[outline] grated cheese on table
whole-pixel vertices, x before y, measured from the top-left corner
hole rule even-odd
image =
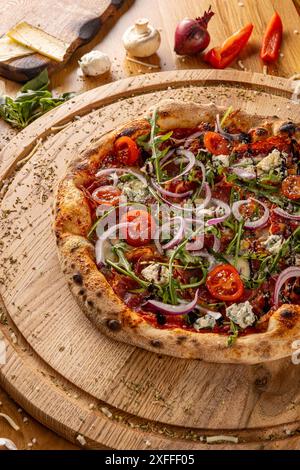
[[[225,442],[229,442],[238,443],[238,437],[234,436],[221,435],[217,436],[210,436],[206,437],[206,442],[208,443]]]

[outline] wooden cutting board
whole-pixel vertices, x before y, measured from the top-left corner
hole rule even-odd
[[[30,24],[70,44],[70,46],[63,62],[58,62],[36,53],[28,56],[7,61],[0,62],[0,75],[12,80],[23,82],[32,78],[38,74],[42,69],[47,68],[49,73],[62,69],[77,48],[93,39],[100,30],[106,20],[111,17],[117,19],[120,15],[134,0],[50,0],[52,2],[36,0],[27,0],[5,1],[5,15],[1,15],[0,36],[4,34],[13,26],[22,21],[26,21]]]
[[[53,192],[69,161],[96,141],[100,136],[129,119],[141,116],[148,107],[167,97],[216,103],[268,116],[277,115],[284,119],[300,120],[299,105],[291,104],[291,83],[285,79],[234,71],[191,71],[166,72],[122,80],[88,92],[43,117],[15,137],[0,155],[0,179],[2,183],[2,220],[0,230],[1,295],[4,303],[0,326],[7,346],[7,363],[0,368],[0,384],[25,410],[47,426],[74,442],[80,434],[89,448],[148,449],[269,448],[300,448],[300,366],[293,365],[290,357],[283,360],[253,366],[217,364],[194,360],[183,360],[158,355],[111,340],[99,333],[80,310],[70,292],[59,265],[52,229]],[[206,443],[206,437],[220,434],[238,438],[238,443]]]

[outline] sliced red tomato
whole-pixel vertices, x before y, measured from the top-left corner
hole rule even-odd
[[[136,163],[138,159],[139,155],[139,150],[137,145],[135,141],[134,140],[127,136],[123,136],[119,138],[118,138],[115,143],[115,148],[117,155],[118,160],[125,165],[132,165]]]
[[[295,200],[300,198],[300,175],[291,175],[284,179],[282,183],[281,191],[285,197],[289,198],[290,199]]]
[[[219,134],[215,132],[206,132],[204,136],[204,144],[207,150],[214,155],[228,155],[230,152],[229,148],[229,144],[227,140]]]
[[[114,186],[110,185],[105,185],[94,190],[92,194],[92,197],[99,205],[104,204],[113,205],[111,206],[118,205],[121,194],[121,190],[118,188]]]
[[[206,282],[206,286],[209,291],[211,295],[217,299],[224,301],[236,301],[243,295],[244,291],[244,286],[242,281],[237,270],[231,265],[227,264],[223,264],[216,267],[208,274]]]
[[[153,218],[147,211],[141,210],[131,210],[124,214],[121,219],[121,222],[126,222],[130,225],[123,230],[123,235],[129,245],[137,247],[144,245],[150,242],[153,236],[155,229],[155,222]]]

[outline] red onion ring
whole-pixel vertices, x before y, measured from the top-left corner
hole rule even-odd
[[[175,315],[184,315],[195,309],[196,305],[197,305],[198,297],[199,290],[197,290],[195,294],[194,299],[190,302],[186,304],[176,305],[176,306],[153,300],[148,300],[145,305],[153,307],[154,309],[166,314]]]
[[[208,184],[209,183],[204,183],[203,188],[205,191],[205,198],[202,204],[200,204],[197,208],[195,207],[191,208],[178,205],[172,203],[166,199],[162,196],[161,197],[162,200],[171,207],[181,211],[194,212],[196,209],[196,212],[200,210],[205,208],[209,203],[211,199],[211,190]]]
[[[237,134],[232,134],[225,132],[222,128],[220,121],[220,116],[221,115],[217,114],[216,119],[216,123],[215,128],[216,132],[217,132],[225,138],[230,141],[240,141],[244,135],[244,134],[241,133]]]
[[[192,190],[181,193],[176,193],[169,191],[166,190],[159,185],[156,181],[152,179],[151,182],[154,188],[159,192],[164,195],[168,197],[177,198],[184,198],[191,195],[193,192]]]
[[[242,205],[248,204],[252,200],[263,207],[264,208],[264,212],[263,216],[259,219],[255,221],[251,222],[246,222],[244,223],[244,227],[248,229],[255,229],[263,227],[267,222],[269,218],[269,209],[265,204],[258,200],[254,198],[249,198],[251,199],[238,201],[233,203],[232,208],[232,212],[235,218],[239,221],[243,220],[243,216],[240,214],[239,209]]]
[[[202,175],[202,179],[200,187],[200,191],[201,191],[206,180],[206,171],[205,167],[202,162],[201,162],[197,160],[195,161],[195,165],[200,167]],[[177,164],[177,160],[179,162],[180,159],[176,159],[175,161]]]
[[[95,174],[96,178],[107,175],[109,175],[112,173],[116,173],[114,174],[121,173],[130,174],[134,176],[138,179],[146,186],[148,185],[147,181],[143,176],[136,172],[132,170],[124,168],[108,168],[99,171]]]
[[[164,184],[169,183],[177,179],[178,179],[191,171],[191,170],[194,166],[196,161],[196,159],[193,153],[187,150],[181,150],[177,152],[179,153],[179,154],[184,156],[185,157],[189,160],[189,162],[185,169],[178,175],[168,180],[161,182],[161,184]]]
[[[202,135],[203,135],[203,132],[201,131],[199,131],[189,136],[186,140],[184,145],[184,149],[186,149],[190,143],[192,141],[196,139]]]
[[[211,202],[215,205],[224,209],[224,215],[221,215],[223,216],[213,218],[207,221],[207,225],[209,226],[216,225],[223,222],[224,221],[230,216],[231,212],[231,210],[228,204],[220,200],[216,199],[212,199]]]
[[[291,266],[282,271],[277,280],[275,285],[274,294],[274,303],[275,307],[277,307],[279,303],[279,297],[280,291],[282,287],[286,282],[288,279],[296,277],[300,277],[300,268],[298,267]]]
[[[96,242],[95,247],[95,248],[96,263],[98,267],[101,264],[106,264],[105,262],[103,246],[105,241],[111,236],[119,229],[125,228],[129,226],[130,224],[126,222],[125,222],[114,225],[107,230],[99,236]]]
[[[291,220],[300,221],[300,215],[293,215],[288,213],[282,209],[277,207],[272,211],[275,213],[280,216]]]
[[[175,151],[175,149],[171,149],[160,161],[160,165],[162,165],[172,156]]]
[[[183,238],[184,234],[184,221],[182,217],[178,216],[179,217],[175,217],[162,225],[157,234],[158,238],[156,236],[155,239],[155,244],[159,252],[161,253],[165,250],[171,249],[180,243]],[[170,241],[162,245],[159,240],[159,235],[162,233],[165,228],[170,228],[170,226],[176,224],[174,223],[179,222],[180,224],[176,234]]]
[[[189,251],[197,251],[202,250],[202,249],[204,245],[204,234],[200,234],[196,236],[194,241],[188,242],[186,245],[186,250]]]

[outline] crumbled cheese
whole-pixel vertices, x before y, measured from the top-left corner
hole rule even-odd
[[[274,149],[274,150],[261,160],[256,166],[258,171],[261,172],[268,172],[277,168],[281,165],[282,159],[281,153],[276,149]]]
[[[262,244],[266,249],[269,253],[274,254],[278,254],[282,246],[283,242],[283,240],[281,236],[277,235],[270,235]]]
[[[124,183],[125,184],[119,185],[119,186],[122,191],[123,195],[127,197],[129,201],[134,202],[145,202],[146,199],[149,193],[148,192],[148,188],[139,180],[135,179]]]
[[[193,327],[197,330],[203,329],[206,328],[212,328],[214,327],[216,323],[216,319],[211,315],[209,314],[207,314],[203,317],[201,317],[197,319],[193,325]]]
[[[213,155],[212,157],[212,161],[215,166],[228,167],[229,167],[229,160],[230,156],[228,155]]]
[[[149,282],[153,282],[158,285],[164,285],[168,282],[169,278],[169,269],[165,266],[163,266],[157,263],[153,263],[144,268],[141,272],[142,276]]]
[[[235,165],[233,165],[237,168],[240,168],[244,170],[245,172],[254,174],[254,175],[256,174],[255,169],[255,167],[251,158],[243,158]]]
[[[229,442],[238,443],[239,440],[238,437],[234,436],[224,435],[220,435],[218,436],[208,436],[206,437],[206,441],[209,445],[209,443],[224,442]]]
[[[85,436],[83,436],[79,434],[78,435],[76,438],[77,441],[83,446],[87,445],[86,444],[86,441],[84,437]]]
[[[226,313],[227,317],[242,328],[244,329],[245,328],[252,325],[255,321],[255,316],[251,305],[249,301],[245,301],[247,302],[236,304],[234,304],[226,308]]]
[[[101,411],[106,417],[111,418],[112,418],[113,415],[108,408],[104,407],[101,407]]]
[[[0,417],[4,418],[8,423],[15,431],[19,431],[20,428],[19,427],[11,417],[4,413],[0,413]]]
[[[240,59],[238,62],[239,67],[243,70],[245,71],[246,69],[242,61]]]

